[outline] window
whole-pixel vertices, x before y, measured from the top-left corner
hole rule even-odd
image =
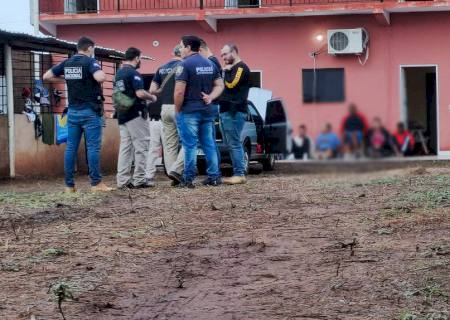
[[[65,0],[64,3],[65,12],[68,13],[82,13],[97,12],[98,8],[98,0]]]
[[[345,101],[344,86],[344,68],[328,68],[324,69],[302,69],[303,91],[303,103],[326,102],[341,102]]]
[[[249,8],[260,7],[260,1],[258,0],[225,0],[225,8]]]
[[[249,77],[250,87],[255,87],[260,88],[262,87],[261,78],[262,72],[260,71],[251,71]]]

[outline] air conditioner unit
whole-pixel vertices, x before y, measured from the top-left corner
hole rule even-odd
[[[328,53],[333,55],[340,54],[362,54],[366,48],[368,41],[368,35],[367,31],[363,28],[358,28],[354,29],[342,29],[328,30],[327,34],[328,44]]]

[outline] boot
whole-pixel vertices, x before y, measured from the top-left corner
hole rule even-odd
[[[223,180],[223,184],[233,185],[238,184],[245,184],[247,181],[245,176],[233,176],[230,178],[224,178]]]
[[[109,192],[113,190],[114,189],[107,186],[102,182],[100,182],[100,183],[96,185],[91,187],[91,192]]]

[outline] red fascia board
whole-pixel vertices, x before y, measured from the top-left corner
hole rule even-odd
[[[417,1],[399,2],[392,0],[388,0],[384,2],[346,3],[338,3],[311,5],[281,6],[253,8],[243,8],[227,9],[223,8],[211,9],[207,8],[203,10],[197,9],[160,9],[135,12],[136,11],[107,12],[103,12],[88,14],[40,14],[40,20],[51,23],[72,20],[73,22],[90,20],[90,22],[94,22],[102,23],[102,20],[120,20],[146,18],[162,18],[167,17],[169,22],[171,17],[177,18],[188,17],[193,17],[189,20],[201,21],[208,17],[219,19],[229,16],[240,16],[251,15],[252,17],[276,15],[319,15],[322,13],[329,15],[334,13],[339,14],[348,14],[365,12],[379,15],[384,12],[419,11],[436,11],[440,9],[450,11],[450,1]]]

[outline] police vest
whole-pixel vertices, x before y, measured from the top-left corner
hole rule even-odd
[[[92,62],[89,58],[81,55],[75,55],[66,61],[64,68],[64,77],[66,81],[68,89],[69,104],[74,105],[88,103],[101,104],[103,99],[101,85],[94,78],[89,69]]]

